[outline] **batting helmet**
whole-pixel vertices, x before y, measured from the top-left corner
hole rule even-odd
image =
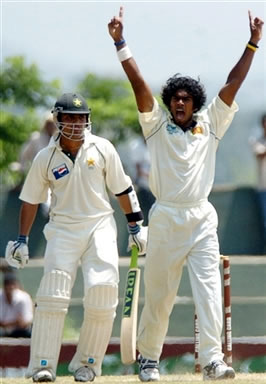
[[[69,139],[76,141],[82,140],[84,137],[84,129],[88,129],[91,130],[91,126],[90,115],[91,111],[87,104],[87,103],[83,96],[78,93],[65,93],[57,100],[52,110],[53,118],[57,128],[63,136]],[[61,120],[61,114],[73,114],[86,115],[88,121],[84,124],[76,124],[63,123]],[[67,135],[64,131],[67,126]]]

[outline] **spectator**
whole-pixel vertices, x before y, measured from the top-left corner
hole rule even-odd
[[[30,138],[22,147],[19,160],[20,162],[20,169],[24,176],[26,175],[31,165],[32,161],[38,152],[49,144],[50,139],[54,133],[56,128],[53,121],[53,117],[50,112],[45,119],[43,126],[39,133],[38,131],[33,132]]]
[[[40,132],[37,131],[33,132],[29,140],[23,145],[20,154],[19,163],[19,170],[22,176],[21,182],[23,183],[27,173],[29,169],[34,158],[39,151],[48,145],[51,138],[55,132],[56,128],[55,123],[54,125],[53,117],[50,112],[46,117],[42,128]],[[41,205],[41,210],[44,216],[48,216],[50,207],[51,197],[50,193],[48,193],[48,197],[46,202]]]
[[[22,289],[15,274],[11,272],[4,273],[3,284],[3,289],[0,289],[0,333],[1,337],[31,337],[31,327],[33,319],[33,304],[30,295]]]

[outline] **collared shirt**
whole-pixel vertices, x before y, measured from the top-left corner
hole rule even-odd
[[[152,111],[147,113],[139,113],[139,119],[147,144],[150,153],[151,165],[149,184],[152,192],[158,200],[184,204],[187,203],[193,203],[207,198],[211,190],[214,180],[216,151],[220,140],[228,128],[238,107],[235,101],[230,108],[217,96],[209,105],[208,107],[192,117],[197,123],[193,128],[185,132],[181,129],[178,125],[174,124],[169,113],[159,106],[158,102],[154,98],[154,106]]]
[[[49,145],[38,153],[34,160],[26,179],[20,195],[20,199],[32,204],[37,204],[45,202],[47,198],[48,189],[51,188],[51,197],[50,220],[66,223],[75,223],[80,222],[110,214],[113,210],[108,197],[107,188],[114,194],[118,194],[125,190],[132,184],[130,179],[124,172],[122,164],[118,154],[113,145],[106,139],[87,133],[86,133],[84,142],[78,152],[74,162],[63,152],[59,142],[54,135],[51,139]]]

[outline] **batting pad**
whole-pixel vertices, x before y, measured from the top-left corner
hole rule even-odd
[[[71,276],[66,272],[58,270],[53,270],[43,276],[36,297],[37,306],[35,312],[31,340],[31,346],[30,361],[26,376],[31,377],[34,373],[42,368],[45,369],[49,369],[55,376],[63,333],[64,321],[69,305],[71,292]]]
[[[111,336],[114,318],[118,300],[118,289],[117,285],[98,285],[89,289],[84,299],[84,319],[81,330],[77,350],[69,366],[69,371],[73,372],[82,366],[86,365],[91,367],[97,376],[101,376],[101,368],[103,359]]]

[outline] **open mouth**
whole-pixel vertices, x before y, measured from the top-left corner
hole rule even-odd
[[[184,120],[183,119],[185,116],[185,112],[182,110],[176,110],[176,119],[180,120]]]

